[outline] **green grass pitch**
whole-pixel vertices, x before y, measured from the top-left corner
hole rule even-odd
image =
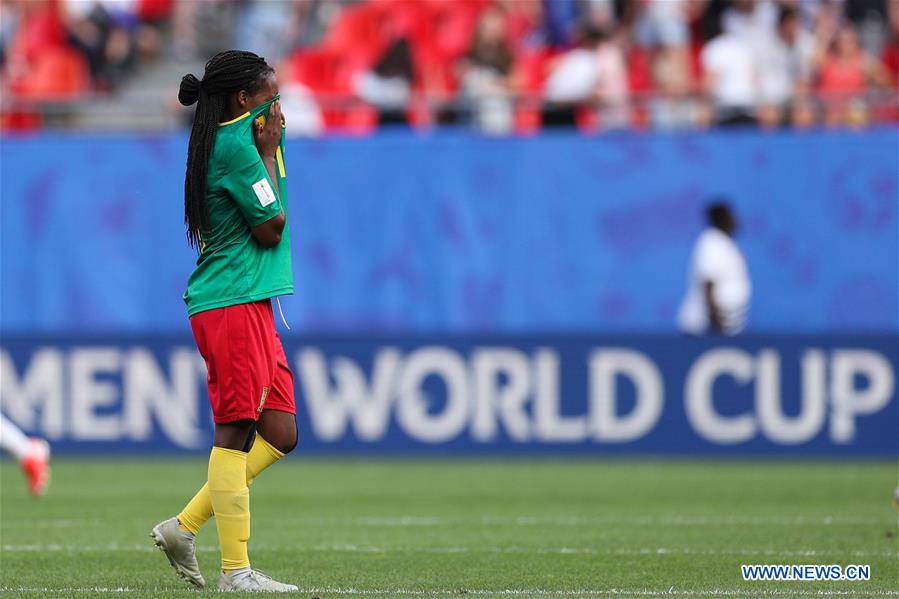
[[[899,551],[896,513],[888,502],[897,481],[897,465],[885,462],[801,462],[481,459],[457,460],[320,460],[293,456],[263,474],[251,490],[253,520],[250,552],[254,565],[279,579],[298,584],[304,597],[739,597],[899,597]],[[194,591],[179,579],[147,536],[153,523],[175,514],[205,478],[205,462],[199,459],[84,459],[57,459],[50,494],[41,500],[28,499],[15,464],[5,460],[0,468],[0,596],[77,597],[114,593],[129,597],[208,597],[213,591]],[[743,582],[739,568],[743,563],[871,565],[870,582]],[[217,539],[212,521],[198,538],[200,563],[208,582],[217,583]]]

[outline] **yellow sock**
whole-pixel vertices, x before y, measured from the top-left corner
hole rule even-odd
[[[249,490],[246,483],[247,453],[218,447],[213,447],[210,457],[208,471],[208,487],[212,506],[215,514],[222,560],[222,569],[226,571],[250,567],[247,545],[250,534]]]
[[[197,493],[178,515],[178,520],[185,529],[196,535],[202,527],[214,514],[207,482]],[[285,455],[258,435],[250,451],[247,455],[246,478],[248,488],[259,474]]]
[[[208,489],[208,483],[205,483],[203,486],[177,516],[179,522],[181,526],[196,536],[200,529],[213,514],[213,509],[211,500]]]
[[[247,456],[247,465],[246,469],[247,485],[250,486],[259,474],[285,455],[269,443],[262,436],[257,435],[253,445]]]

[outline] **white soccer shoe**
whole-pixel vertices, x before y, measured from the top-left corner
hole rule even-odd
[[[177,518],[173,517],[158,524],[151,530],[150,537],[158,548],[163,551],[172,566],[180,577],[189,583],[200,588],[205,587],[206,583],[200,571],[196,558],[196,551],[195,536],[181,528]]]
[[[247,568],[230,572],[222,572],[218,586],[218,591],[229,592],[286,592],[299,591],[296,585],[282,583],[274,580],[267,575],[259,571]]]

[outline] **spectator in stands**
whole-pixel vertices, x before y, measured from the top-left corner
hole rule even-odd
[[[888,86],[889,77],[884,66],[875,58],[862,50],[859,44],[857,34],[852,26],[846,24],[840,28],[835,41],[821,64],[819,76],[819,88],[825,103],[825,123],[833,126],[865,124],[869,117],[864,95],[868,85],[879,86]]]
[[[895,89],[899,90],[899,2],[891,2],[889,9],[889,38],[884,48],[882,60],[885,67]],[[895,114],[899,114],[899,108],[897,108]]]
[[[816,105],[808,93],[801,93],[794,98],[790,107],[790,112],[789,117],[790,123],[794,130],[803,130],[810,129],[818,123],[818,117]]]
[[[316,44],[322,41],[329,29],[334,23],[341,13],[341,6],[356,1],[354,0],[294,0],[297,8],[298,36],[294,44],[304,47]]]
[[[179,60],[190,61],[216,54],[233,46],[233,33],[240,5],[230,0],[207,0],[201,1],[179,0],[174,7],[173,18],[173,38],[175,55]]]
[[[499,133],[509,130],[514,119],[521,128],[536,127],[536,101],[543,94],[547,126],[594,122],[594,111],[603,127],[629,126],[632,112],[640,122],[668,129],[716,123],[760,123],[771,126],[787,121],[809,127],[820,112],[825,122],[840,125],[899,119],[894,98],[873,89],[899,79],[899,0],[461,0],[394,2],[380,0],[0,0],[0,63],[3,69],[3,91],[23,100],[75,98],[91,89],[112,89],[163,48],[168,30],[175,59],[194,60],[232,45],[252,46],[272,60],[303,44],[326,38],[327,29],[346,15],[357,14],[356,7],[343,12],[343,7],[358,1],[367,3],[383,22],[398,26],[392,33],[360,34],[352,57],[347,47],[324,49],[335,66],[321,66],[322,80],[334,81],[329,91],[363,98],[378,110],[381,122],[405,122],[414,88],[423,87],[435,95],[453,93],[456,83],[449,68],[461,53],[475,22],[474,40],[457,71],[460,99],[472,108],[472,120],[479,127]],[[414,24],[444,13],[437,5],[448,5],[465,17],[454,21],[451,51],[436,43],[432,49]],[[349,79],[383,50],[385,41],[406,35],[409,41],[396,41],[370,71]],[[421,61],[421,81],[413,73],[412,49],[417,57],[434,53],[438,45],[441,55]],[[553,44],[567,44],[574,23],[583,23],[575,50]],[[709,40],[695,63],[692,31]],[[629,105],[631,95],[645,92],[653,93],[646,104]],[[344,122],[336,106],[326,114],[331,124]],[[298,90],[297,105],[312,106],[305,90]],[[312,131],[321,112],[308,111]],[[701,87],[695,84],[700,65],[704,71]],[[516,106],[515,91],[521,89],[526,94]],[[842,25],[844,18],[855,25],[855,31]]]
[[[627,127],[631,122],[630,103],[629,74],[622,44],[612,36],[610,29],[600,29],[604,34],[596,50],[596,58],[598,65],[598,83],[596,94],[599,122],[602,129],[617,129]]]
[[[65,33],[58,12],[48,0],[29,3],[21,0],[15,3],[4,2],[0,29],[2,36],[4,59],[3,86],[15,87],[19,81],[24,80],[48,47],[65,46]]]
[[[578,0],[543,0],[544,12],[544,18],[543,23],[549,45],[557,47],[567,47],[575,40],[578,33],[579,22],[581,18],[580,6]]]
[[[583,0],[583,19],[599,29],[613,29],[617,26],[616,0]]]
[[[4,66],[6,61],[7,49],[15,36],[18,27],[19,13],[15,8],[10,0],[0,0],[0,69]]]
[[[817,9],[812,13],[811,24],[811,30],[815,37],[815,52],[813,66],[816,77],[829,48],[834,42],[843,20],[841,8],[826,0],[820,0]]]
[[[546,46],[545,33],[541,30],[544,14],[542,0],[498,0],[498,4],[505,12],[509,40],[513,53],[517,55],[528,52],[534,52],[542,49]]]
[[[652,76],[655,87],[655,93],[649,103],[649,114],[650,122],[654,127],[664,130],[682,130],[704,123],[706,120],[702,105],[692,97],[692,83],[688,66],[676,53],[664,52],[656,56],[652,63]]]
[[[359,98],[378,109],[378,125],[407,123],[407,112],[411,99],[414,74],[410,45],[407,39],[401,37],[390,46],[374,68],[359,75],[355,81],[355,91]]]
[[[844,15],[855,28],[859,35],[859,43],[866,53],[875,56],[881,56],[887,40],[888,28],[888,1],[892,4],[896,4],[896,0],[851,0],[845,3]]]
[[[312,92],[305,86],[298,82],[289,81],[280,85],[281,104],[285,119],[285,123],[289,118],[290,126],[285,133],[288,137],[303,137],[320,135],[324,129],[324,120],[322,112]]]
[[[580,106],[594,101],[598,85],[599,73],[596,51],[604,37],[601,31],[592,27],[587,27],[580,33],[580,43],[578,47],[567,52],[558,59],[552,67],[544,89],[545,106],[543,113],[543,127],[572,126],[577,125],[577,112]]]
[[[760,77],[760,97],[759,120],[765,126],[775,126],[781,124],[786,118],[790,103],[798,92],[807,88],[810,82],[812,65],[815,49],[815,42],[813,36],[802,28],[797,10],[791,7],[781,9],[776,33],[756,46],[758,57],[758,70]]]
[[[136,49],[132,35],[136,32],[140,25],[135,12],[136,3],[111,0],[64,0],[64,15],[67,28],[73,45],[83,53],[88,62],[95,85],[101,89],[108,89],[119,83],[136,64]]]
[[[690,0],[640,0],[634,4],[636,11],[634,27],[634,42],[648,49],[661,48],[685,48],[691,39],[688,24],[688,5]]]
[[[81,55],[69,46],[66,29],[58,3],[54,0],[20,0],[11,6],[14,11],[16,28],[10,34],[1,81],[4,93],[24,98],[57,100],[74,98],[88,89],[89,79],[86,63]]]
[[[774,35],[778,19],[778,6],[773,0],[730,0],[730,7],[723,11],[721,18],[722,30],[726,33],[745,35],[755,40],[769,39]]]
[[[755,123],[755,109],[759,95],[759,75],[755,50],[750,37],[744,33],[725,32],[712,40],[701,51],[701,61],[704,74],[703,88],[711,103],[715,122],[721,125],[742,125]]]
[[[503,12],[497,8],[490,8],[482,14],[475,31],[471,47],[467,55],[462,59],[459,70],[460,89],[463,102],[469,107],[473,123],[480,129],[486,132],[500,134],[509,132],[512,128],[514,107],[511,94],[514,88],[514,83],[512,74],[513,58],[507,39],[505,16]]]
[[[690,97],[693,85],[689,62],[689,50],[690,38],[689,23],[692,10],[705,3],[700,0],[643,0],[632,4],[634,27],[634,42],[650,52],[650,71],[653,88],[657,95],[649,102],[650,122],[666,129],[676,129],[692,125],[698,118],[697,105]]]
[[[276,2],[269,0],[245,0],[238,9],[234,32],[235,46],[259,54],[272,64],[279,62],[293,49],[293,41],[298,38],[301,0],[283,0]]]

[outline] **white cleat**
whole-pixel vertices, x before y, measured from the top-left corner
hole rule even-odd
[[[267,575],[257,570],[247,568],[228,572],[222,571],[218,586],[218,591],[231,592],[286,592],[299,591],[296,585],[282,583],[274,580]]]
[[[205,587],[206,583],[200,571],[196,558],[196,551],[195,536],[181,528],[177,518],[173,517],[158,524],[151,530],[150,537],[158,548],[163,551],[172,566],[180,577],[189,583],[200,588]]]

